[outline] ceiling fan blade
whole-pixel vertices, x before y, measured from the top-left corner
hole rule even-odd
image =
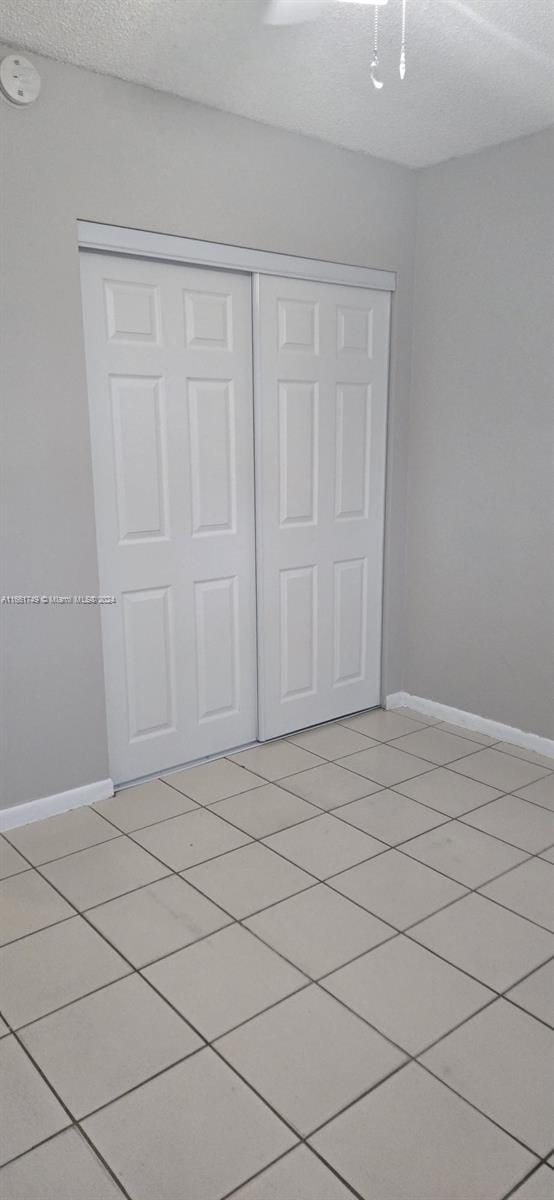
[[[274,25],[288,25],[306,22],[315,19],[331,6],[334,0],[271,0],[264,16],[264,23]]]
[[[341,3],[353,6],[369,5],[376,6],[385,6],[389,0],[270,0],[264,17],[265,24],[280,25],[287,25],[301,23],[316,19],[327,9],[335,3]]]

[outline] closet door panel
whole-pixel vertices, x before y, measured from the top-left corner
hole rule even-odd
[[[257,348],[256,443],[260,721],[261,737],[269,738],[379,703],[386,421],[390,297],[386,292],[262,276],[257,281]]]
[[[150,774],[251,741],[257,732],[251,323],[251,288],[248,276],[158,262],[85,253],[81,262],[85,336],[101,593],[116,596],[116,604],[101,608],[111,772],[117,782]]]

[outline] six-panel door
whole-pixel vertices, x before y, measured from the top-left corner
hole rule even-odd
[[[380,703],[381,610],[389,318],[389,293],[261,275],[258,279],[258,362],[255,407],[257,458],[257,524],[260,674],[260,737],[268,738]]]
[[[157,262],[87,253],[81,257],[85,333],[101,593],[116,595],[116,604],[102,609],[104,658],[111,771],[116,782],[136,778],[252,740],[257,732],[251,328],[251,284],[248,276]]]

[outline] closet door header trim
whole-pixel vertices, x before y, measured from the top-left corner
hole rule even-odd
[[[355,286],[392,292],[396,287],[396,272],[290,255],[128,228],[80,220],[77,222],[79,247],[83,249],[157,259],[228,270],[283,276],[299,279]]]

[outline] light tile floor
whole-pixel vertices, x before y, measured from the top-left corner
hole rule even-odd
[[[6,1200],[296,1200],[538,1200],[554,1197],[552,1046],[554,1011],[554,760],[408,712],[375,710],[120,792],[112,799],[6,833],[0,840],[0,1195]]]

